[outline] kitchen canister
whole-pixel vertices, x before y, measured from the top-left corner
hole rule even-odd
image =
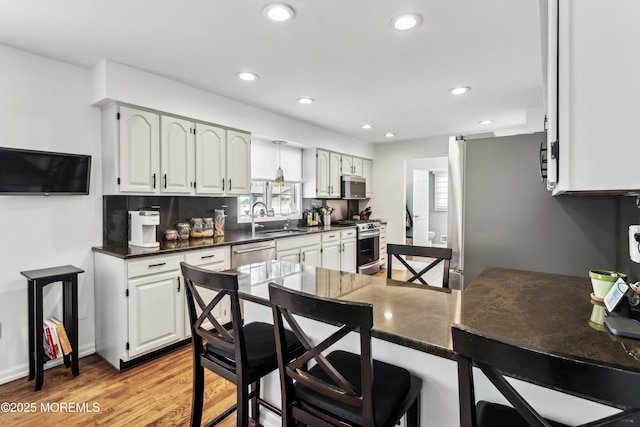
[[[219,236],[224,236],[225,232],[225,213],[223,209],[215,209],[214,212],[214,234],[217,238]]]
[[[190,225],[187,223],[179,223],[176,225],[176,229],[178,234],[178,239],[181,240],[187,240],[189,239],[190,229]]]
[[[214,223],[213,218],[209,217],[205,217],[204,219],[203,217],[203,237],[213,237],[214,235]]]
[[[192,238],[199,238],[203,237],[204,233],[203,231],[204,227],[204,224],[202,218],[191,218],[191,222],[190,220],[191,225],[190,236]]]

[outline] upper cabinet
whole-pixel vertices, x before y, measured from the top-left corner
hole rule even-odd
[[[362,164],[362,177],[365,178],[365,186],[366,184],[365,191],[365,195],[368,199],[373,196],[372,187],[372,160],[363,159]]]
[[[341,158],[341,165],[342,175],[359,176],[363,176],[363,163],[364,159],[350,156],[342,155]]]
[[[194,136],[195,126],[193,122],[182,119],[162,115],[161,118],[161,136],[160,140],[161,176],[160,191],[163,193],[173,193],[188,194],[192,193],[194,185],[194,155],[195,151],[194,142]]]
[[[340,198],[340,178],[341,158],[340,154],[324,150],[308,149],[303,150],[303,172],[304,176],[303,197],[308,198]]]
[[[249,133],[227,130],[226,159],[226,167],[227,185],[225,190],[226,194],[233,195],[250,194],[251,186],[251,181],[250,177],[251,171],[251,165],[250,161],[251,155],[251,138]]]
[[[250,190],[251,137],[249,133],[226,129],[208,124],[134,108],[113,104],[102,109],[103,185],[103,194],[160,194],[183,195],[233,195],[248,194]]]
[[[637,80],[636,73],[640,66],[640,55],[635,54],[640,34],[636,21],[640,13],[640,2],[633,0],[606,2],[598,0],[548,0],[549,26],[547,107],[548,123],[548,187],[556,194],[575,192],[632,192],[640,189],[640,182],[637,177],[637,160],[640,156],[640,145],[632,140],[640,131],[636,102],[640,94],[640,85],[633,83]]]
[[[110,122],[115,124],[114,129],[119,136],[120,143],[118,147],[115,143],[115,137],[110,139],[110,147],[109,158],[113,159],[113,164],[119,164],[119,174],[109,180],[108,184],[119,184],[119,191],[137,193],[156,193],[158,188],[159,168],[159,116],[154,113],[124,107],[120,107],[119,113],[116,117],[115,111],[110,118]],[[113,173],[112,169],[107,172]]]

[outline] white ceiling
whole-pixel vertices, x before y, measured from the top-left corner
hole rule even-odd
[[[297,12],[294,21],[274,24],[263,17],[262,8],[272,2],[263,0],[0,0],[0,43],[88,68],[105,58],[179,81],[211,92],[369,142],[390,142],[384,132],[396,132],[395,140],[411,140],[430,136],[478,133],[526,127],[527,112],[541,111],[543,99],[538,0],[285,0]],[[410,12],[423,16],[422,25],[412,31],[399,32],[388,25],[395,15]],[[235,73],[246,70],[259,74],[259,81],[249,83],[238,80]],[[468,94],[456,97],[447,93],[450,88],[461,85],[473,88]],[[295,102],[301,96],[315,97],[316,103],[304,106]],[[362,123],[373,123],[373,130],[361,130]],[[484,119],[494,119],[493,125],[477,124]]]

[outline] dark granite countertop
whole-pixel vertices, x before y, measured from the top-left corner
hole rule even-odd
[[[329,226],[323,226],[309,227],[304,229],[296,228],[295,231],[277,233],[265,232],[271,230],[261,230],[256,232],[254,237],[250,232],[234,231],[227,231],[224,236],[216,237],[191,239],[184,241],[176,241],[172,242],[160,241],[160,246],[155,248],[146,248],[131,246],[100,246],[91,248],[93,251],[102,253],[116,257],[126,259],[158,255],[162,255],[184,251],[211,248],[216,247],[272,240],[282,238],[307,235],[311,234],[347,229],[355,226],[335,225]]]
[[[276,261],[240,267],[234,271],[242,271],[240,292],[243,298],[261,304],[268,304],[268,282],[273,281],[311,294],[374,304],[373,336],[411,348],[455,360],[451,338],[451,323],[459,323],[498,337],[537,347],[574,358],[584,359],[640,371],[640,340],[616,338],[591,319],[601,322],[604,307],[590,302],[591,285],[588,277],[569,276],[489,267],[464,291],[452,290],[409,284],[384,278],[336,271]]]

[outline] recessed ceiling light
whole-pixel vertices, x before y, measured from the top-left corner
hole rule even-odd
[[[383,135],[388,138],[394,137],[395,135],[394,133],[390,132],[386,133]]]
[[[283,4],[278,3],[274,3],[265,7],[263,11],[264,16],[268,19],[272,21],[279,22],[283,22],[288,21],[294,18],[295,14],[294,10],[290,6]]]
[[[414,14],[404,14],[395,17],[390,21],[390,25],[394,28],[401,31],[408,30],[413,28],[421,23],[422,19],[420,15]]]
[[[258,79],[258,75],[254,73],[248,72],[239,72],[236,74],[239,79],[246,81],[254,81]]]
[[[469,91],[471,89],[468,87],[456,87],[451,89],[450,88],[449,92],[454,95],[458,95],[463,94]]]
[[[314,102],[315,101],[313,98],[305,97],[301,97],[303,98],[298,98],[298,102],[302,104],[310,104]]]
[[[373,128],[373,125],[369,124],[365,124],[361,125],[361,128],[364,129],[369,129]]]
[[[483,125],[487,125],[493,123],[493,120],[481,120],[483,121],[479,121],[479,124]]]

